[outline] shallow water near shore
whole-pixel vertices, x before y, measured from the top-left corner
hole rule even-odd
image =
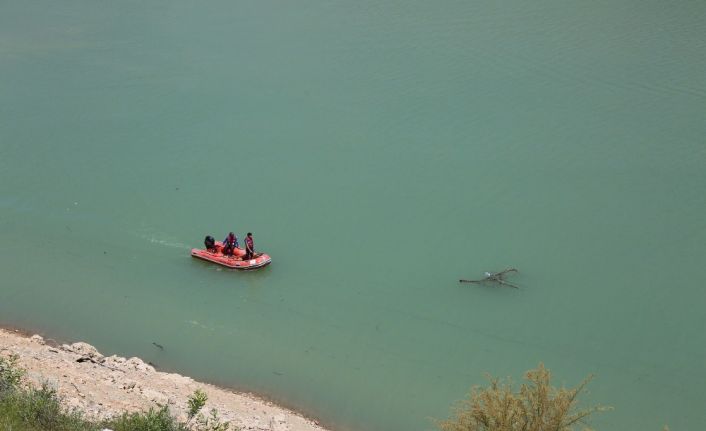
[[[171,2],[5,2],[0,17],[0,321],[64,339],[89,341],[105,354],[132,355],[195,378],[259,393],[318,418],[337,430],[426,430],[487,373],[517,378],[542,360],[560,382],[573,385],[591,372],[596,375],[586,400],[615,407],[594,420],[595,429],[698,429],[706,427],[705,259],[706,255],[706,3],[516,2],[483,5],[466,2],[210,2],[208,6],[179,0]],[[189,257],[207,233],[220,239],[230,230],[254,233],[257,248],[273,256],[273,265],[257,272],[232,272]],[[522,289],[457,284],[459,280],[509,266],[520,269],[511,279]]]

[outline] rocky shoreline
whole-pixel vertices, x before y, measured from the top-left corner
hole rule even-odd
[[[142,411],[166,405],[174,416],[182,420],[187,418],[187,399],[197,388],[209,395],[205,410],[217,409],[221,420],[231,422],[231,429],[266,431],[328,431],[316,422],[292,411],[248,393],[238,393],[209,384],[198,382],[182,375],[157,371],[154,367],[138,358],[125,358],[113,355],[105,357],[89,344],[81,342],[60,345],[37,335],[30,336],[18,330],[0,329],[0,356],[18,355],[20,366],[26,370],[28,384],[39,385],[46,382],[56,389],[66,407],[84,412],[89,418],[100,419],[107,418],[127,412]]]

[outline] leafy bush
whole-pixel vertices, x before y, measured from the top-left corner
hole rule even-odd
[[[108,428],[114,431],[187,431],[188,429],[185,425],[178,422],[169,412],[167,407],[164,406],[156,410],[152,408],[146,412],[124,413],[120,416],[111,420],[104,422],[103,427]]]
[[[0,399],[9,392],[14,391],[19,385],[24,372],[17,364],[19,356],[13,355],[8,358],[0,357]]]
[[[204,415],[200,414],[198,418],[198,431],[228,431],[230,424],[229,422],[221,422],[216,409],[210,409],[210,414],[207,418]]]
[[[204,406],[208,398],[207,394],[201,390],[197,388],[192,395],[188,397],[187,403],[189,407],[188,414],[188,420],[191,421]]]
[[[46,384],[37,389],[33,388],[25,390],[17,385],[5,388],[0,397],[0,429],[6,429],[18,431],[31,430],[71,431],[90,431],[95,430],[97,426],[84,419],[80,412],[63,410],[55,390]]]
[[[188,423],[181,423],[172,416],[166,406],[156,409],[151,409],[145,412],[125,413],[113,419],[97,422],[84,419],[81,413],[63,408],[56,390],[45,383],[38,388],[22,388],[21,383],[24,372],[18,365],[18,357],[12,356],[8,358],[0,357],[0,430],[25,431],[96,431],[106,428],[116,431],[228,431],[229,423],[220,421],[216,410],[212,409],[208,418],[200,413],[208,398],[202,390],[196,390],[188,399]],[[196,417],[195,423],[190,426],[189,422]]]
[[[550,383],[551,375],[541,363],[537,369],[528,371],[525,376],[527,383],[522,384],[517,391],[513,388],[513,382],[509,379],[505,381],[489,377],[490,385],[486,388],[473,387],[467,400],[462,401],[455,409],[455,418],[436,422],[441,431],[572,431],[581,425],[585,429],[585,421],[591,414],[607,409],[600,406],[581,409],[577,408],[577,398],[591,379],[590,375],[575,388],[570,389],[553,387]]]
[[[217,410],[212,409],[208,418],[199,412],[205,405],[208,398],[206,393],[197,389],[193,394],[189,396],[187,402],[189,409],[187,413],[188,419],[187,423],[180,423],[170,414],[168,408],[164,406],[156,410],[151,408],[148,412],[130,413],[124,413],[117,418],[103,422],[102,427],[117,431],[228,431],[229,423],[220,421]],[[192,425],[192,419],[196,419]]]
[[[199,389],[196,389],[193,394],[188,397],[187,403],[189,407],[187,426],[196,417],[196,431],[227,431],[230,425],[230,422],[221,422],[216,409],[211,409],[210,416],[206,417],[200,411],[205,405],[208,398],[207,394]]]

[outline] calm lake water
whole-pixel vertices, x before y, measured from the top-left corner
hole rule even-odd
[[[560,383],[574,384],[594,372],[586,401],[615,407],[592,422],[600,430],[654,429],[693,430],[706,428],[706,72],[706,4],[702,1],[518,1],[481,3],[466,1],[271,1],[4,1],[0,7],[0,320],[62,339],[89,341],[105,353],[142,357],[165,369],[265,395],[314,416],[338,430],[426,430],[487,373],[516,377],[543,361]],[[252,274],[227,271],[188,256],[208,233],[220,239],[230,230],[254,233],[257,248],[272,255],[273,265]],[[510,279],[522,289],[459,285],[458,281],[510,266],[521,271]]]

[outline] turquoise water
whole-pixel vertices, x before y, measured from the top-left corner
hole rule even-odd
[[[420,2],[192,2],[12,1],[0,3],[0,323],[22,326],[61,339],[86,340],[108,354],[134,355],[190,376],[262,394],[314,416],[338,430],[426,430],[487,373],[516,376],[544,361],[560,382],[573,385],[590,372],[596,375],[586,400],[615,407],[592,422],[600,430],[651,429],[694,430],[706,427],[706,313],[706,142],[706,4],[702,2]],[[236,274],[188,257],[207,233],[220,238],[229,230],[254,233],[257,248],[273,256],[273,265],[258,272]],[[458,281],[509,266],[518,267],[520,290],[458,285]]]

